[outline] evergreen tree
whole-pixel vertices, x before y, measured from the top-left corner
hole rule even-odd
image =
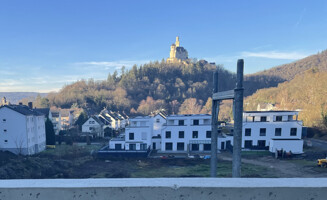
[[[80,131],[82,129],[82,125],[87,121],[88,117],[85,111],[82,111],[79,116],[75,123],[75,126],[76,124],[79,128]]]
[[[46,131],[46,145],[55,145],[55,133],[53,128],[53,124],[49,118],[48,117],[45,123]]]

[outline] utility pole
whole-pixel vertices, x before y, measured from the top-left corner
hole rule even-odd
[[[242,133],[243,99],[243,94],[244,90],[243,85],[243,79],[244,63],[243,59],[239,59],[237,63],[237,77],[236,88],[233,90],[218,92],[218,68],[214,73],[213,84],[212,107],[212,122],[211,145],[211,158],[210,173],[211,177],[216,177],[217,169],[217,151],[218,125],[219,105],[222,100],[233,99],[234,130],[233,151],[232,177],[241,177],[241,153]]]

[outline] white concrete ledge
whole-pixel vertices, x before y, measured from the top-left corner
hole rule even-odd
[[[0,180],[0,200],[11,199],[47,199],[45,200],[64,199],[128,199],[234,199],[238,199],[242,200],[247,199],[309,199],[313,200],[322,199],[327,199],[327,178],[280,178],[276,179],[268,178],[244,178],[240,179],[226,178],[138,178],[136,179],[130,178],[128,179],[53,179],[31,180]]]

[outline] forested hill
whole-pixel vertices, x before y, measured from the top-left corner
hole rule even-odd
[[[300,119],[303,120],[305,126],[312,126],[323,127],[327,128],[327,98],[327,72],[321,72],[317,69],[310,69],[296,76],[293,80],[279,84],[278,87],[269,88],[260,90],[250,97],[246,98],[245,103],[245,110],[256,110],[258,103],[270,103],[275,104],[278,109],[285,110],[293,110],[300,109]]]
[[[167,109],[169,113],[196,113],[201,112],[205,113],[210,112],[210,106],[211,100],[207,100],[212,94],[212,85],[213,73],[216,68],[216,66],[202,60],[197,62],[186,65],[182,64],[168,64],[164,61],[160,62],[152,62],[139,66],[133,66],[131,70],[125,71],[124,68],[119,76],[117,72],[113,74],[109,74],[107,80],[102,81],[82,80],[66,86],[58,93],[48,95],[50,105],[64,108],[68,108],[76,106],[90,109],[89,112],[97,112],[105,107],[116,111],[147,114],[157,109],[163,108]],[[219,86],[220,90],[233,89],[235,86],[235,75],[219,66]]]
[[[186,65],[182,64],[168,64],[164,61],[158,62],[152,62],[139,66],[134,65],[131,69],[126,71],[123,69],[121,73],[109,74],[107,80],[99,81],[87,80],[82,80],[66,86],[58,93],[48,95],[49,102],[50,106],[55,106],[63,108],[78,107],[88,109],[90,114],[98,112],[105,107],[112,110],[135,114],[148,114],[157,109],[165,108],[169,114],[178,113],[209,113],[211,110],[211,102],[212,84],[213,72],[217,67],[201,59],[200,61]],[[245,96],[250,96],[258,90],[264,88],[275,87],[279,84],[293,79],[296,74],[302,74],[307,70],[313,68],[320,71],[327,71],[327,49],[319,54],[313,55],[295,62],[277,67],[254,74],[245,76],[244,84],[245,90]],[[235,88],[235,74],[228,71],[222,67],[218,67],[219,71],[219,90],[229,90]]]
[[[253,74],[254,75],[255,75],[277,76],[283,79],[288,81],[293,79],[296,75],[303,73],[309,69],[313,68],[317,68],[320,72],[325,71],[327,71],[327,50],[325,50],[320,53],[312,55],[292,63],[286,64],[272,68],[271,69],[260,72]]]
[[[279,66],[253,74],[246,76],[245,80],[248,80],[247,90],[245,91],[247,95],[254,93],[257,89],[271,87],[276,87],[279,83],[292,80],[296,75],[303,73],[309,69],[314,68],[318,69],[320,72],[327,71],[327,50],[325,50],[320,53],[306,57],[306,58],[290,63]],[[259,83],[260,87],[256,87]]]

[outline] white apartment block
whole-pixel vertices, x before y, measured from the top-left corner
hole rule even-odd
[[[109,149],[114,150],[145,150],[149,148],[155,150],[159,153],[207,153],[211,151],[211,115],[203,114],[196,114],[194,115],[171,115],[166,117],[161,115],[142,117],[138,117],[130,119],[130,124],[126,128],[125,135],[119,138],[112,139],[109,143]],[[274,152],[277,150],[292,151],[292,153],[302,153],[303,149],[303,140],[301,140],[302,130],[302,121],[298,121],[298,111],[264,111],[266,112],[253,111],[253,112],[243,112],[242,149],[265,149]],[[223,150],[233,144],[233,136],[218,133],[217,150]]]
[[[302,134],[302,121],[298,121],[298,111],[250,111],[243,113],[242,148],[249,149],[268,149],[272,152],[279,150],[290,151],[293,153],[303,153],[303,140],[301,140]]]
[[[167,122],[164,128],[162,137],[161,152],[176,152],[199,151],[211,151],[211,115],[171,115],[167,117]]]
[[[109,149],[114,150],[145,150],[149,148],[153,150],[157,150],[159,153],[190,152],[207,152],[211,150],[211,116],[203,114],[195,115],[171,115],[167,117],[159,114],[152,117],[148,116],[144,117],[138,117],[130,119],[130,124],[126,128],[124,137],[112,139],[109,143]],[[225,149],[227,143],[232,143],[232,137],[219,136],[217,149]]]
[[[15,154],[30,155],[38,153],[44,150],[46,146],[45,121],[44,113],[43,114],[27,107],[28,106],[16,105],[6,105],[1,107],[0,108],[0,150],[5,151],[9,151],[15,153]]]

